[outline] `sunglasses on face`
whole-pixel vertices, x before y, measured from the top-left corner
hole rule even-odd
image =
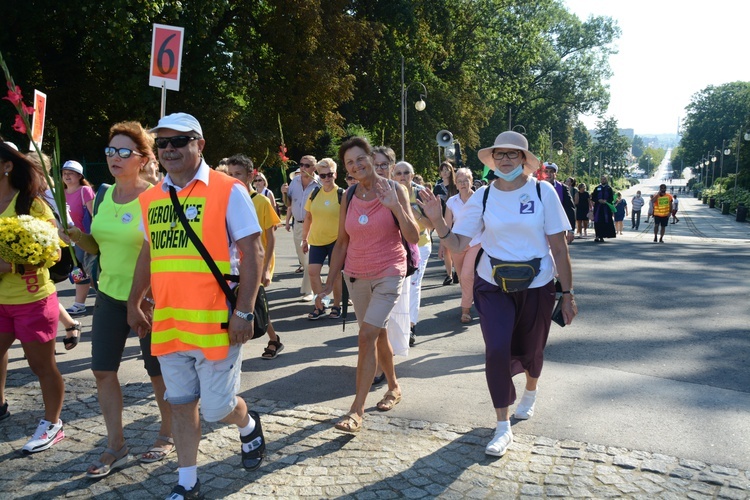
[[[311,168],[315,166],[312,164],[304,163],[300,163],[300,167],[305,168]]]
[[[498,160],[502,160],[504,156],[511,160],[516,159],[519,157],[520,153],[519,151],[511,151],[505,152],[497,151],[493,151],[492,156],[493,159]]]
[[[322,179],[333,178],[334,175],[333,172],[328,172],[330,173],[325,173],[319,174],[319,177]]]
[[[256,180],[255,178],[253,182],[257,183],[258,182],[263,182],[263,179],[261,178],[257,178]]]
[[[141,156],[145,156],[138,152],[132,150],[128,148],[123,148],[105,147],[104,152],[107,157],[114,157],[116,153],[120,158],[124,159],[128,158],[132,155]]]
[[[155,140],[158,149],[166,149],[170,143],[174,148],[182,148],[186,146],[190,141],[199,139],[197,137],[187,136],[175,136],[171,137],[157,137]]]
[[[400,171],[398,172],[394,172],[394,176],[404,176],[411,175],[411,172],[407,171]]]

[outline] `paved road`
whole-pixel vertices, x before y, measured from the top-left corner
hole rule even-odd
[[[269,290],[274,322],[287,349],[274,361],[259,360],[265,342],[255,341],[246,346],[242,388],[244,396],[263,413],[270,444],[269,461],[255,474],[237,470],[235,431],[222,426],[205,426],[199,465],[208,496],[215,498],[253,494],[268,497],[472,497],[560,496],[707,497],[747,498],[750,493],[750,374],[746,275],[750,269],[750,232],[748,226],[683,196],[681,223],[669,226],[665,244],[653,244],[650,225],[603,244],[578,239],[571,247],[580,315],[571,327],[552,329],[535,418],[513,424],[517,442],[502,460],[489,460],[482,452],[495,421],[483,374],[483,346],[477,322],[466,326],[459,323],[458,286],[442,287],[442,264],[432,260],[425,279],[418,343],[407,358],[397,358],[397,372],[404,390],[404,399],[390,414],[379,414],[373,407],[385,387],[372,390],[364,432],[354,438],[331,430],[331,420],[345,412],[351,402],[356,361],[356,327],[329,320],[309,321],[302,317],[312,307],[299,301],[290,234],[280,230],[277,280]],[[50,451],[23,459],[17,454],[39,415],[39,391],[16,346],[12,349],[8,391],[13,417],[0,425],[0,483],[13,497],[40,498],[71,496],[163,496],[176,480],[175,461],[149,467],[136,464],[97,483],[80,478],[105,435],[87,362],[91,316],[87,316],[82,344],[70,353],[59,348],[58,363],[66,378],[68,394],[64,411],[68,438]],[[137,342],[130,341],[121,373],[126,399],[126,434],[134,452],[143,451],[152,438],[156,411],[138,356]],[[637,186],[646,194],[654,191],[654,179]],[[72,289],[60,291],[62,302],[72,304]]]

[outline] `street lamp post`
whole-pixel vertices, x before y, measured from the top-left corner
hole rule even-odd
[[[724,156],[730,154],[731,150],[725,146],[726,140],[722,140],[722,146],[721,150],[716,150],[713,152],[719,152],[720,156],[720,179],[723,178],[723,166]],[[720,183],[719,197],[721,197],[722,188],[722,184]],[[715,160],[714,161],[714,168],[715,166]],[[715,159],[714,155],[713,159]]]
[[[413,82],[407,86],[405,83],[404,66],[404,58],[402,55],[401,60],[401,160],[404,161],[405,149],[405,128],[407,120],[407,113],[406,109],[408,90],[412,85],[417,84],[421,86],[425,93],[420,94],[420,98],[415,104],[416,111],[423,111],[426,107],[426,103],[424,99],[427,95],[427,90],[424,84],[420,82]]]
[[[735,175],[734,192],[734,199],[736,203],[737,196],[736,192],[737,188],[737,181],[739,168],[740,146],[740,141],[742,129],[741,127],[738,131],[737,142],[736,165]],[[744,134],[744,141],[750,141],[750,130]]]
[[[550,159],[552,159],[552,151],[556,151],[559,157],[563,154],[563,146],[562,142],[558,141],[555,141],[555,142],[551,144],[551,148]],[[554,146],[559,145],[557,149]]]

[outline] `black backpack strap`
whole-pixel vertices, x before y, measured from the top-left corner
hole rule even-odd
[[[232,307],[233,310],[236,306],[236,297],[226,281],[227,279],[221,272],[213,259],[188,222],[174,187],[170,185],[169,187],[170,197],[175,211],[186,233],[195,247],[199,252],[211,271]]]
[[[312,202],[318,194],[320,192],[321,188],[322,187],[318,186],[314,188],[314,189],[311,193],[309,199],[310,197],[310,201],[312,204]]]
[[[353,197],[354,197],[356,189],[357,184],[355,184],[346,189],[346,199],[347,203],[346,212],[348,212],[349,206]]]
[[[253,191],[250,195],[251,199],[253,199],[258,193],[254,191],[254,193]]]
[[[486,208],[486,206],[489,195],[491,185],[488,185],[485,190],[483,194],[482,207],[482,216],[484,215]]]
[[[111,186],[105,183],[102,183],[97,190],[94,201],[92,217],[96,215],[98,211],[99,206],[103,200],[104,196],[106,192]]]
[[[342,197],[345,190],[343,188],[339,187],[338,187],[337,191],[338,201],[340,205],[341,203]]]

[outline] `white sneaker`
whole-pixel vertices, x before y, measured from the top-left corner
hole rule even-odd
[[[534,391],[533,397],[526,392],[520,401],[514,413],[514,417],[519,420],[525,420],[529,419],[533,416],[534,412],[535,403],[536,397],[536,391]]]
[[[512,431],[509,427],[505,432],[496,432],[493,438],[486,447],[485,452],[488,455],[501,457],[505,454],[509,446],[513,441],[513,436]]]
[[[22,452],[28,454],[43,451],[49,448],[64,438],[63,424],[61,420],[54,424],[45,420],[41,420],[31,440],[24,445]]]

